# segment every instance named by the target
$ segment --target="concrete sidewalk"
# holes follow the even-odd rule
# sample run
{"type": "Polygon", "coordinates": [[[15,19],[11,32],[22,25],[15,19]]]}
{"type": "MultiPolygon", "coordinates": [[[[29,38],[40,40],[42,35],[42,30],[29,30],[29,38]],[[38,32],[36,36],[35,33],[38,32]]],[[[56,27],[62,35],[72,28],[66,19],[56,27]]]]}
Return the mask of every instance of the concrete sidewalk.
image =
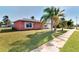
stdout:
{"type": "Polygon", "coordinates": [[[44,44],[38,48],[31,51],[32,52],[59,52],[60,51],[59,48],[62,48],[68,39],[72,34],[75,30],[76,29],[70,29],[70,30],[62,35],[61,35],[56,38],[55,38],[51,41],[45,44],[44,44]]]}

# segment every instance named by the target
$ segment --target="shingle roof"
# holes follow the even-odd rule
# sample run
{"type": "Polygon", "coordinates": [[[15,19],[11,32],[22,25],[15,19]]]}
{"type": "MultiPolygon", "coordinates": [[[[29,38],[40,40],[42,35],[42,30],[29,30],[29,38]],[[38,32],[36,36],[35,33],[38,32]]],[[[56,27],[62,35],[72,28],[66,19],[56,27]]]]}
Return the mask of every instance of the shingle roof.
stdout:
{"type": "Polygon", "coordinates": [[[22,21],[28,21],[37,22],[41,22],[35,19],[34,19],[22,18],[24,19],[20,19],[16,21],[13,22],[22,21]]]}

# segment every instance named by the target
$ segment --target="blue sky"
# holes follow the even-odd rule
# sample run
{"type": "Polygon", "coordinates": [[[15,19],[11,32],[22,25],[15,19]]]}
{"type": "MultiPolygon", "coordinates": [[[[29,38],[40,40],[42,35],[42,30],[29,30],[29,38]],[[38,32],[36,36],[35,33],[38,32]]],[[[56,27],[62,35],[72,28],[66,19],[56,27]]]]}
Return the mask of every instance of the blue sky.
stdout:
{"type": "Polygon", "coordinates": [[[14,21],[21,18],[30,18],[31,16],[35,16],[35,18],[39,20],[43,13],[43,9],[46,7],[39,7],[41,6],[37,7],[30,7],[32,6],[28,7],[30,6],[26,7],[21,6],[15,7],[9,6],[11,7],[0,7],[0,20],[2,20],[2,18],[4,15],[8,15],[10,19],[10,20],[14,21]]]}
{"type": "MultiPolygon", "coordinates": [[[[10,20],[14,21],[19,19],[22,18],[30,18],[31,16],[35,16],[35,17],[38,21],[43,14],[43,10],[47,7],[45,6],[0,6],[0,21],[4,18],[1,18],[5,15],[8,15],[10,19],[10,20]]],[[[76,17],[77,15],[79,19],[79,7],[77,6],[58,6],[61,10],[64,9],[65,9],[65,13],[64,11],[67,21],[68,19],[72,19],[75,23],[76,17]]],[[[79,22],[79,21],[77,22],[78,24],[79,22]]]]}

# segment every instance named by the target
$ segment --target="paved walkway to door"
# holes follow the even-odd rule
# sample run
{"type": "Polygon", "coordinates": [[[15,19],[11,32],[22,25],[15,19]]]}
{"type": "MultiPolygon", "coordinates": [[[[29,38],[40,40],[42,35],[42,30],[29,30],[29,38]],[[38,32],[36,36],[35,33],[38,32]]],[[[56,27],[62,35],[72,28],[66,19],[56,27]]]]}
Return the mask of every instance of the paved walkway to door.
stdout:
{"type": "Polygon", "coordinates": [[[45,44],[44,44],[38,48],[35,49],[30,52],[59,52],[59,48],[62,48],[68,39],[72,34],[75,30],[76,29],[70,29],[70,30],[62,35],[61,35],[56,38],[55,38],[51,41],[45,44]]]}

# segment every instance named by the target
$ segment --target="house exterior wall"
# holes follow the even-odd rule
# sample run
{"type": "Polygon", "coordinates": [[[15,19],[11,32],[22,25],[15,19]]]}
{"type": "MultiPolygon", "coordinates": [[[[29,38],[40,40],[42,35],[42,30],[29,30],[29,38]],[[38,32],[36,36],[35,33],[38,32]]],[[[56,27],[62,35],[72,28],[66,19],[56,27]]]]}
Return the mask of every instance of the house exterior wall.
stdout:
{"type": "Polygon", "coordinates": [[[17,30],[24,30],[37,29],[42,29],[43,27],[42,28],[42,23],[38,22],[34,22],[28,21],[24,22],[22,21],[18,21],[14,23],[14,28],[17,30]],[[33,25],[33,27],[31,28],[26,28],[25,25],[26,27],[26,23],[32,23],[33,25]]]}
{"type": "Polygon", "coordinates": [[[42,29],[43,27],[43,26],[40,22],[36,22],[32,25],[35,27],[32,28],[37,29],[42,29]]]}
{"type": "Polygon", "coordinates": [[[24,22],[19,21],[14,23],[14,28],[17,30],[24,30],[24,22]]]}

